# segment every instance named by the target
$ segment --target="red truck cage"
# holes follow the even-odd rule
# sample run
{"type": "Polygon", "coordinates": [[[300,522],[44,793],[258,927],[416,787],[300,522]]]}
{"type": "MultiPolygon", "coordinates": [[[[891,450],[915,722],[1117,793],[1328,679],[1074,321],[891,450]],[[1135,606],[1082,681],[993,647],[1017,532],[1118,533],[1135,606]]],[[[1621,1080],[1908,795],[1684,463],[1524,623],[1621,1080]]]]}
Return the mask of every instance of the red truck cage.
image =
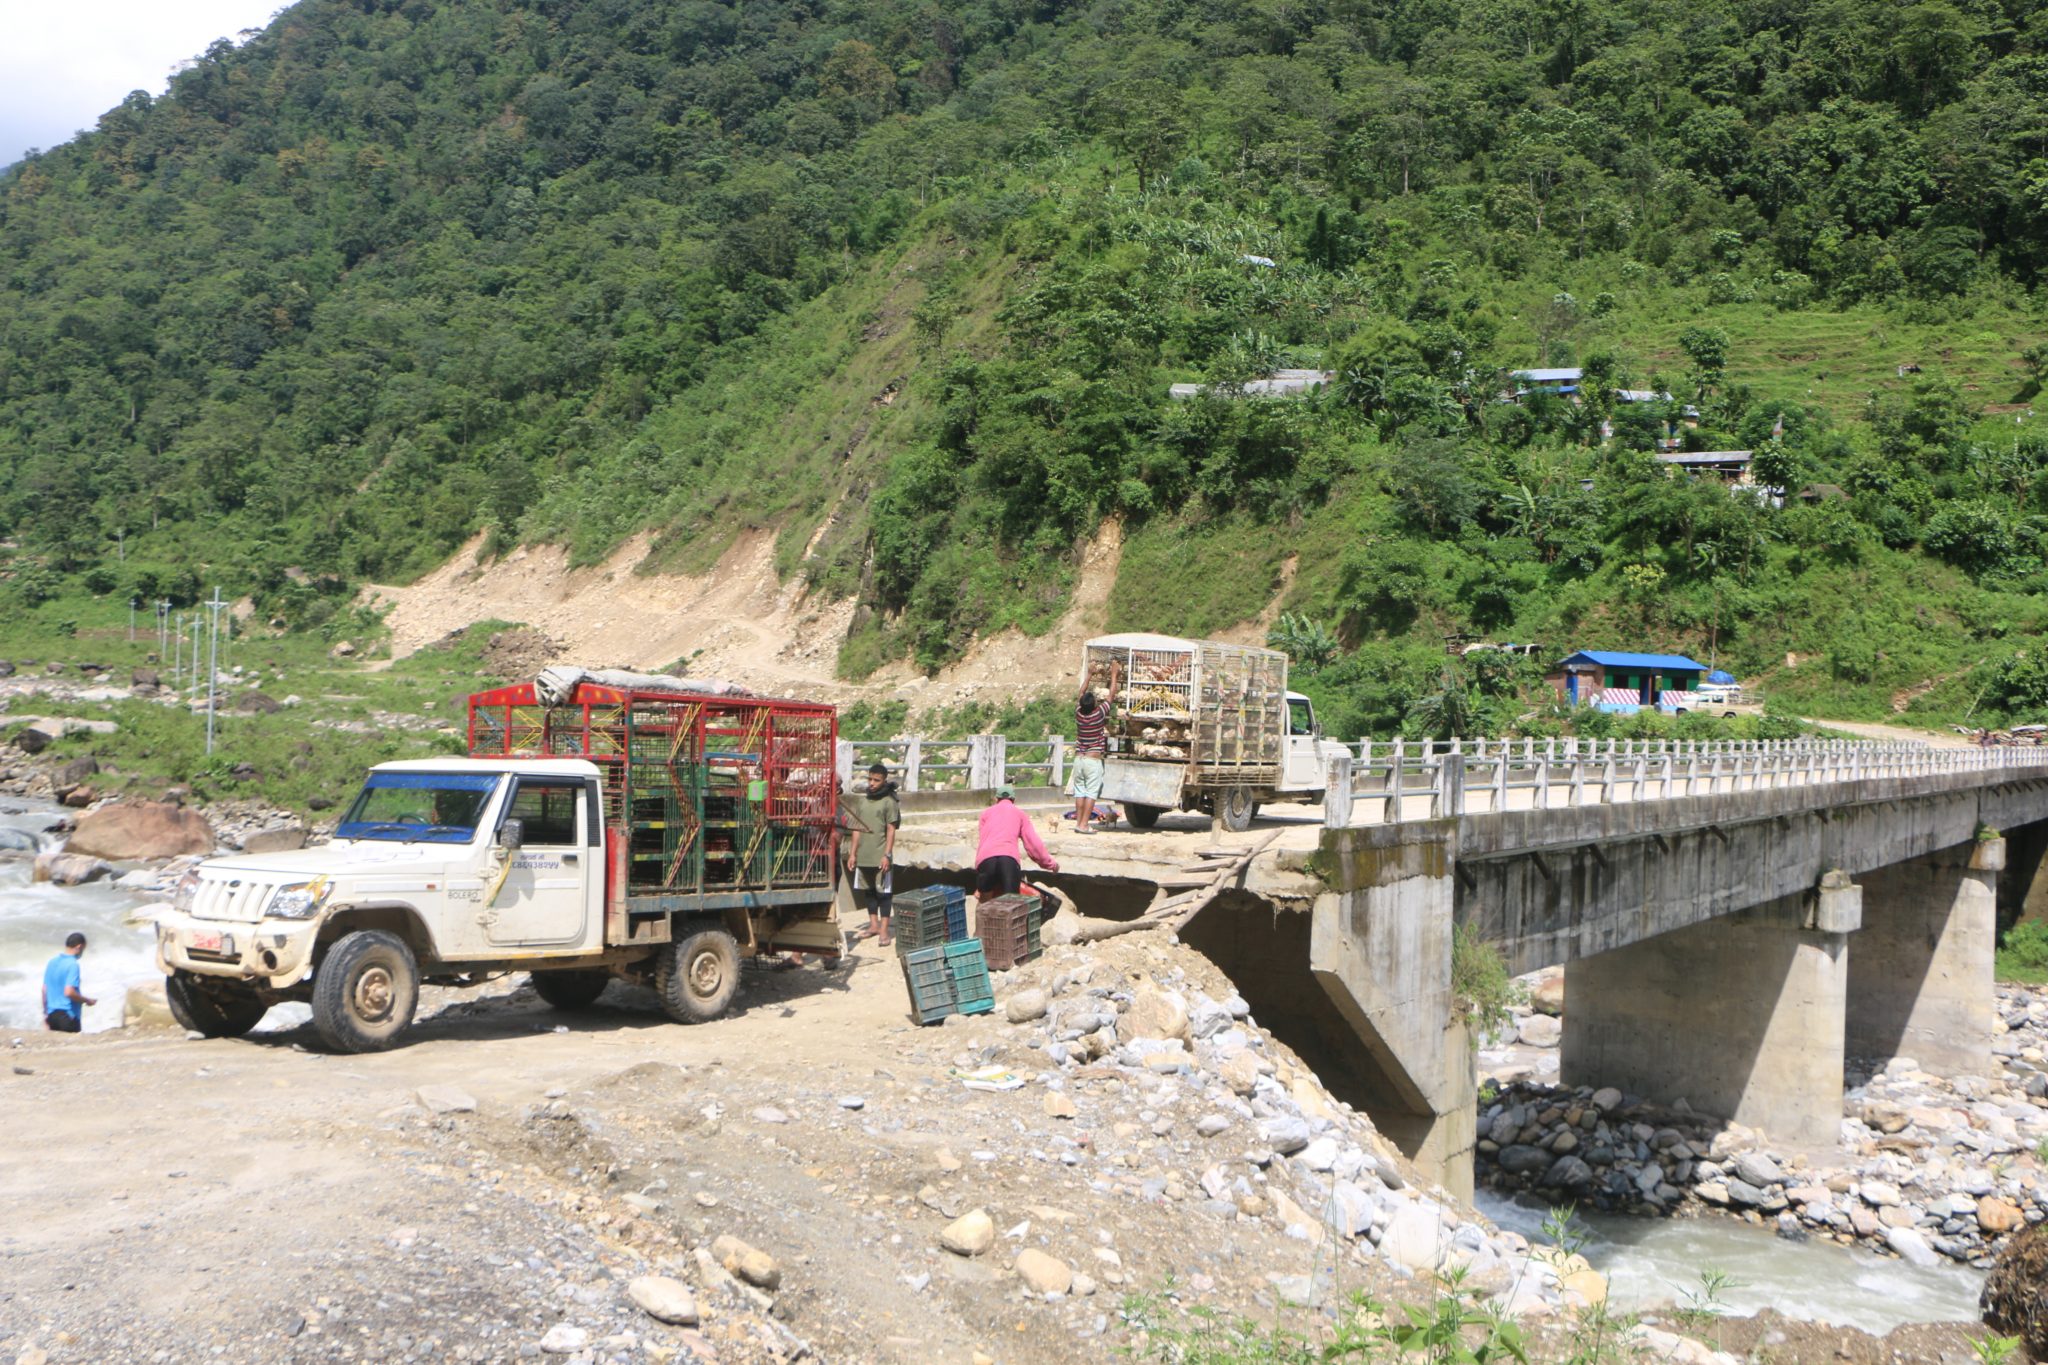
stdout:
{"type": "Polygon", "coordinates": [[[559,705],[546,705],[532,682],[475,693],[469,699],[468,750],[476,758],[585,758],[600,768],[607,815],[607,901],[625,938],[642,938],[633,919],[670,913],[829,904],[834,889],[837,812],[836,711],[831,705],[755,697],[620,688],[582,680],[559,705]]]}

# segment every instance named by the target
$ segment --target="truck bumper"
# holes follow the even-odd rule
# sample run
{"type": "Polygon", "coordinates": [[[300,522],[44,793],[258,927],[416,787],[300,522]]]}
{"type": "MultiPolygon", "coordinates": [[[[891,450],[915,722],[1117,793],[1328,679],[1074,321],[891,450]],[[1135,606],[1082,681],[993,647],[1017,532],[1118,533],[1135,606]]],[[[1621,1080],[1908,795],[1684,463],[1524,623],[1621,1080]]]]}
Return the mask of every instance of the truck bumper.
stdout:
{"type": "Polygon", "coordinates": [[[254,982],[261,981],[278,990],[287,989],[310,976],[320,920],[268,920],[246,923],[200,919],[169,910],[157,918],[157,964],[166,975],[176,971],[254,982]]]}

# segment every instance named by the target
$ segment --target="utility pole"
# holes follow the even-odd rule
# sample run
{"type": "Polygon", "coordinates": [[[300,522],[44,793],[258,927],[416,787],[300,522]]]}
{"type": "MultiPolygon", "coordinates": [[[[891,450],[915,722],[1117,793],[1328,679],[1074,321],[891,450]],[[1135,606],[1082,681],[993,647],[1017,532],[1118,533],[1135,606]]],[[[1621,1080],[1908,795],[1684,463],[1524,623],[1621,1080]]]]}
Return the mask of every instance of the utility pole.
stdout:
{"type": "Polygon", "coordinates": [[[182,690],[182,665],[184,630],[184,618],[182,613],[177,613],[174,618],[171,635],[172,641],[172,654],[173,690],[182,690]]]}
{"type": "Polygon", "coordinates": [[[210,608],[211,620],[209,668],[207,691],[207,709],[206,752],[210,757],[214,748],[215,722],[219,651],[220,615],[222,608],[226,605],[217,584],[212,600],[206,604],[210,608]]]}
{"type": "Polygon", "coordinates": [[[128,639],[131,644],[135,641],[136,620],[136,613],[139,603],[139,599],[131,596],[129,607],[128,639]]]}
{"type": "Polygon", "coordinates": [[[159,668],[163,667],[166,661],[164,656],[169,652],[168,641],[170,604],[167,599],[157,599],[155,607],[159,622],[159,649],[157,655],[157,661],[159,668]]]}

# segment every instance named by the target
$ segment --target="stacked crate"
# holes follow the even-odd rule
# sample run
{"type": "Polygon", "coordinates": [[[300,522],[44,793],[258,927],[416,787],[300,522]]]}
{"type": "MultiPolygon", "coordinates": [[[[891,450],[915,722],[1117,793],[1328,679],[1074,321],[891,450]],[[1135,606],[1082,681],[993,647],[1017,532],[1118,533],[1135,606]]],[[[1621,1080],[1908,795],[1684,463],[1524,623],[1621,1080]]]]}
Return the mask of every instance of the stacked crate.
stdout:
{"type": "Polygon", "coordinates": [[[954,942],[944,942],[906,952],[901,957],[913,1015],[920,1024],[935,1023],[952,1014],[974,1014],[992,1011],[994,1000],[993,988],[979,942],[968,939],[954,942]]]}
{"type": "Polygon", "coordinates": [[[956,887],[932,886],[894,895],[891,929],[899,954],[966,939],[965,893],[956,887]]]}
{"type": "Polygon", "coordinates": [[[976,934],[990,970],[1008,970],[1036,959],[1042,951],[1041,931],[1042,897],[1011,894],[994,898],[979,905],[976,918],[976,934]]]}

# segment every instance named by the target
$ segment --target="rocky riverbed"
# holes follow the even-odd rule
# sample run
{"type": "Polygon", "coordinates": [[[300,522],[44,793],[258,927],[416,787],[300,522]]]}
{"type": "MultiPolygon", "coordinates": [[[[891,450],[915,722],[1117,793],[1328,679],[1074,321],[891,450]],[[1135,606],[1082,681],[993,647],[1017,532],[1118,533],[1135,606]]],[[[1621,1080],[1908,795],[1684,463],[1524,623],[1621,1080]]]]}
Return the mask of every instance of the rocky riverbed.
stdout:
{"type": "Polygon", "coordinates": [[[1480,1111],[1477,1173],[1482,1184],[1505,1192],[1526,1191],[1606,1209],[1658,1216],[1720,1213],[1775,1227],[1782,1237],[1820,1237],[1930,1264],[1941,1258],[1985,1268],[2004,1235],[2048,1217],[2048,1171],[2039,1155],[2048,1137],[2048,992],[2011,987],[1998,992],[1994,1075],[1945,1078],[1928,1073],[1909,1057],[1852,1062],[1839,1152],[1813,1154],[1775,1150],[1767,1134],[1611,1089],[1567,1088],[1530,1081],[1510,1082],[1480,1111]]]}

